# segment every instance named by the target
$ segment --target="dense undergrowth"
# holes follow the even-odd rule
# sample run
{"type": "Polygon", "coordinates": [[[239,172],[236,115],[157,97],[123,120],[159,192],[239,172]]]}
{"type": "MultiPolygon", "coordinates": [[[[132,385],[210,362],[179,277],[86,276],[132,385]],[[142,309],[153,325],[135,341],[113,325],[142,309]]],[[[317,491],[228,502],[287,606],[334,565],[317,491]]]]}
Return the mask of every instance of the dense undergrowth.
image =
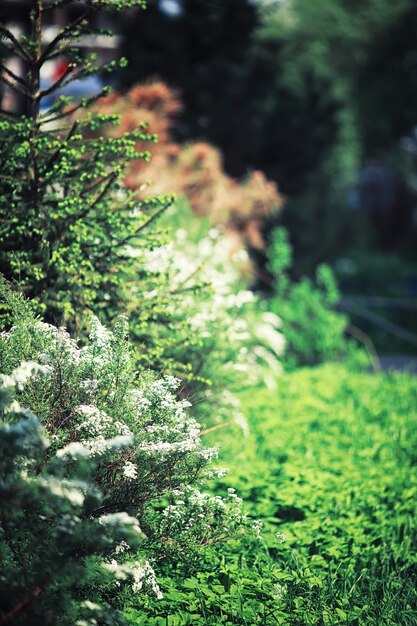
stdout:
{"type": "MultiPolygon", "coordinates": [[[[408,626],[416,623],[417,598],[416,589],[417,564],[416,559],[417,535],[415,524],[417,479],[416,456],[417,381],[407,374],[366,374],[341,365],[328,364],[314,369],[302,369],[282,377],[276,391],[262,388],[243,390],[239,397],[247,413],[251,435],[246,439],[237,440],[236,435],[223,436],[222,459],[230,468],[228,479],[236,485],[252,513],[256,513],[265,523],[264,534],[266,545],[280,572],[277,576],[280,594],[274,615],[277,623],[300,626],[306,624],[366,626],[408,626]],[[286,539],[276,547],[276,532],[282,533],[286,539]]],[[[219,491],[228,483],[218,484],[219,491]]]]}
{"type": "MultiPolygon", "coordinates": [[[[119,106],[126,133],[116,137],[108,129],[119,120],[110,111],[86,113],[99,96],[76,103],[60,94],[61,87],[99,71],[94,56],[84,60],[76,45],[82,35],[97,35],[93,20],[105,7],[117,10],[144,4],[139,0],[88,1],[78,20],[62,28],[46,48],[42,40],[43,12],[68,6],[73,0],[32,0],[32,38],[16,36],[2,25],[4,51],[12,49],[32,66],[26,77],[18,80],[12,71],[5,82],[22,96],[27,115],[1,121],[0,155],[7,167],[0,181],[0,415],[0,623],[22,626],[204,626],[237,625],[410,626],[416,611],[415,451],[416,383],[411,377],[363,373],[369,361],[346,336],[348,319],[335,310],[340,296],[331,269],[320,265],[314,281],[303,278],[296,284],[291,277],[291,250],[284,230],[276,231],[269,253],[274,295],[267,303],[248,290],[249,259],[242,242],[264,249],[260,221],[281,203],[277,191],[258,171],[239,187],[222,172],[220,155],[205,144],[185,147],[161,143],[154,170],[148,170],[146,144],[156,138],[137,123],[140,106],[129,126],[124,106],[133,103],[117,96],[106,102],[119,106]],[[142,197],[145,176],[162,165],[182,196],[172,208],[173,196],[142,197]],[[39,91],[42,65],[68,54],[67,72],[46,90],[39,91]],[[43,112],[40,101],[53,92],[58,98],[43,112]],[[139,175],[134,185],[127,175],[139,175]]],[[[155,98],[155,85],[132,92],[155,98]]]]}

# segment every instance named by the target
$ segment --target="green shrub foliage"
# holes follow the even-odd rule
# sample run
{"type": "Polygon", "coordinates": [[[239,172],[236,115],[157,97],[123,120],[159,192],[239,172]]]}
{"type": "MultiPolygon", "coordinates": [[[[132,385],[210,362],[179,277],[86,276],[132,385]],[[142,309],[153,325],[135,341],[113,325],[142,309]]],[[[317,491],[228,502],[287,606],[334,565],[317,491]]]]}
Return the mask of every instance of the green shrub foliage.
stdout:
{"type": "Polygon", "coordinates": [[[289,272],[292,262],[292,251],[285,228],[275,230],[270,250],[270,268],[275,278],[275,293],[271,303],[272,310],[280,315],[283,321],[283,332],[287,347],[285,362],[290,369],[300,365],[315,365],[324,361],[345,358],[351,351],[351,346],[344,336],[348,323],[348,318],[334,309],[341,297],[331,268],[324,264],[317,267],[315,282],[305,277],[298,282],[292,282],[289,272]]]}
{"type": "MultiPolygon", "coordinates": [[[[4,25],[0,25],[2,36],[2,56],[18,55],[28,69],[23,77],[16,76],[8,69],[3,69],[2,77],[22,101],[23,115],[3,111],[0,123],[0,159],[2,170],[0,185],[0,271],[8,280],[17,280],[29,297],[36,298],[48,320],[76,322],[77,312],[90,308],[107,310],[125,298],[134,263],[139,284],[145,279],[137,263],[126,252],[127,244],[153,245],[153,236],[142,237],[146,225],[172,201],[171,196],[140,201],[122,185],[123,174],[132,159],[149,159],[149,152],[136,150],[137,144],[156,140],[143,127],[117,138],[103,137],[99,132],[106,124],[117,124],[117,116],[92,115],[87,110],[107,89],[94,96],[76,101],[69,97],[60,95],[60,90],[76,80],[81,80],[96,73],[114,69],[119,64],[112,62],[101,68],[97,64],[95,54],[83,59],[78,41],[85,35],[97,35],[99,31],[92,26],[97,13],[105,9],[117,10],[144,3],[137,0],[130,2],[85,2],[32,0],[30,14],[31,36],[18,39],[4,25]],[[64,25],[48,45],[43,44],[43,22],[45,13],[67,9],[72,3],[79,16],[71,23],[64,25]],[[62,76],[49,86],[41,87],[40,77],[44,65],[56,58],[66,58],[69,66],[62,76]],[[43,111],[42,102],[54,94],[56,99],[52,106],[43,111]],[[76,114],[83,111],[84,115],[76,119],[76,114]]],[[[149,309],[142,318],[152,317],[149,309]]]]}
{"type": "MultiPolygon", "coordinates": [[[[132,349],[127,340],[127,319],[118,317],[112,332],[92,317],[89,342],[80,348],[65,330],[40,321],[24,306],[19,308],[22,298],[2,286],[10,310],[20,309],[12,327],[0,337],[0,370],[7,400],[3,414],[6,434],[20,428],[21,406],[37,415],[50,442],[50,446],[33,454],[38,460],[16,464],[15,473],[23,468],[31,485],[43,480],[46,472],[54,480],[53,468],[59,467],[55,491],[69,489],[78,466],[91,465],[92,490],[103,496],[88,497],[88,487],[80,484],[79,491],[88,502],[88,510],[79,505],[69,513],[77,517],[75,541],[77,567],[82,567],[89,552],[83,553],[81,538],[85,523],[92,541],[96,541],[95,524],[108,524],[122,527],[132,519],[141,533],[141,545],[131,548],[128,541],[120,540],[98,560],[97,568],[114,575],[117,583],[129,583],[134,593],[148,592],[158,597],[162,595],[157,580],[158,568],[167,563],[187,565],[189,572],[196,568],[206,549],[213,545],[247,533],[258,533],[258,526],[243,514],[241,501],[232,491],[223,498],[200,491],[206,480],[223,472],[211,466],[217,451],[202,444],[199,425],[188,413],[189,402],[175,398],[179,381],[172,376],[138,375],[134,365],[132,349]],[[18,381],[28,369],[43,371],[44,377],[33,376],[25,386],[18,381]],[[9,396],[9,388],[18,394],[19,406],[9,396]]],[[[23,519],[28,519],[43,507],[50,507],[48,498],[34,488],[31,509],[26,508],[24,495],[8,501],[12,518],[21,516],[14,507],[22,505],[23,519]]],[[[40,536],[35,558],[28,557],[26,576],[35,582],[47,560],[53,559],[57,547],[52,544],[44,555],[40,536]]],[[[84,583],[98,599],[102,598],[101,588],[105,585],[107,598],[113,596],[119,587],[96,572],[84,583]]],[[[13,536],[20,549],[27,551],[31,531],[22,520],[22,539],[19,531],[13,536]]],[[[54,584],[73,591],[73,579],[69,573],[68,583],[56,579],[54,584]]],[[[60,507],[46,528],[60,523],[60,507]]],[[[57,567],[66,554],[65,543],[61,552],[57,552],[57,567]]],[[[22,475],[13,475],[5,480],[23,480],[22,475]]],[[[101,554],[94,542],[90,554],[101,554]]],[[[7,523],[2,519],[1,532],[7,532],[7,523]]],[[[8,537],[3,537],[7,550],[11,550],[8,537]]]]}

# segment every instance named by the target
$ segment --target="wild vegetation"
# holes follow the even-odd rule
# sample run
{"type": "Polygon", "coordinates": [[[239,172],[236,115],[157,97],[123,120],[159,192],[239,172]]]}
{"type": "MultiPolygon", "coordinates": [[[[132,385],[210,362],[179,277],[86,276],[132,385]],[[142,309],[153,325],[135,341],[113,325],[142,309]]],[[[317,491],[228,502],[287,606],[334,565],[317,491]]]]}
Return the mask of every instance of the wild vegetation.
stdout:
{"type": "MultiPolygon", "coordinates": [[[[83,626],[137,625],[162,626],[305,626],[409,626],[416,623],[415,436],[417,384],[413,376],[371,373],[369,356],[348,336],[349,320],[336,309],[340,296],[334,273],[326,264],[317,266],[315,278],[295,278],[289,234],[278,228],[268,240],[264,229],[283,204],[276,185],[258,170],[240,182],[224,170],[220,150],[202,141],[185,143],[175,135],[173,118],[182,109],[177,94],[159,81],[139,84],[122,94],[103,92],[77,101],[60,93],[66,85],[125,65],[123,60],[100,69],[94,56],[84,57],[80,49],[82,38],[105,34],[94,26],[102,12],[145,7],[142,1],[31,0],[31,33],[19,36],[1,24],[2,79],[17,95],[23,112],[0,112],[0,459],[0,624],[83,626]],[[44,14],[73,6],[75,21],[63,25],[47,44],[43,39],[44,14]],[[47,87],[40,84],[45,63],[65,58],[66,71],[47,87]],[[20,77],[6,63],[12,53],[21,59],[27,71],[20,77]],[[255,280],[269,285],[268,299],[250,289],[255,280]],[[269,255],[266,268],[247,252],[269,255]]],[[[259,15],[251,4],[240,15],[238,32],[249,34],[248,16],[259,15]]],[[[266,23],[261,22],[253,45],[263,51],[266,23]]],[[[219,12],[229,11],[214,2],[208,26],[215,29],[219,12]]],[[[230,40],[230,55],[235,58],[235,42],[230,40]]]]}
{"type": "Polygon", "coordinates": [[[252,514],[255,510],[265,524],[263,538],[280,570],[277,577],[280,591],[277,601],[277,623],[297,625],[307,624],[340,625],[398,625],[415,624],[417,608],[415,550],[417,538],[414,520],[416,509],[415,433],[417,386],[415,377],[405,374],[376,374],[352,371],[344,365],[327,364],[313,369],[301,369],[281,377],[276,392],[260,387],[242,392],[241,399],[248,418],[251,435],[243,445],[236,445],[232,437],[224,439],[222,460],[230,469],[227,480],[237,486],[252,514]],[[276,531],[283,534],[283,541],[276,547],[276,531]]]}

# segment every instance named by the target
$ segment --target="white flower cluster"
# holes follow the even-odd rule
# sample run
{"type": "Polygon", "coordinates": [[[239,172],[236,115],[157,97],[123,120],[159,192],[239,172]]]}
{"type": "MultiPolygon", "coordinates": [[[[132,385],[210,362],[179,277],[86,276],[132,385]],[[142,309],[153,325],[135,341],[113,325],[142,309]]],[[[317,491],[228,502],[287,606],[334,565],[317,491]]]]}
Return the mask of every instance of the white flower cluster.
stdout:
{"type": "MultiPolygon", "coordinates": [[[[85,498],[85,494],[86,484],[80,483],[78,487],[75,482],[67,480],[50,478],[46,479],[38,477],[33,480],[38,485],[49,491],[54,496],[68,500],[73,506],[80,507],[83,505],[85,498]]],[[[31,479],[27,479],[29,483],[31,479]]]]}
{"type": "Polygon", "coordinates": [[[122,470],[124,477],[128,479],[129,480],[135,480],[138,476],[137,470],[137,466],[135,464],[130,461],[126,461],[124,465],[123,466],[122,470]]]}
{"type": "Polygon", "coordinates": [[[90,450],[80,442],[71,442],[62,448],[58,449],[56,453],[56,458],[67,459],[71,459],[75,460],[90,457],[90,450]]]}
{"type": "Polygon", "coordinates": [[[140,418],[144,415],[146,411],[152,407],[152,403],[145,395],[144,391],[141,389],[130,389],[130,395],[135,413],[138,418],[140,418]]]}
{"type": "Polygon", "coordinates": [[[163,596],[161,591],[157,583],[155,572],[151,565],[148,561],[128,561],[123,563],[119,563],[114,559],[107,563],[103,563],[103,568],[111,572],[117,580],[121,581],[132,580],[132,590],[135,594],[139,592],[145,587],[153,593],[157,599],[161,599],[163,596]]]}
{"type": "Polygon", "coordinates": [[[82,392],[84,396],[86,401],[90,402],[94,400],[94,399],[97,394],[99,382],[97,378],[85,378],[79,381],[79,388],[82,392]]]}
{"type": "Polygon", "coordinates": [[[54,364],[57,358],[63,361],[71,362],[75,365],[79,363],[80,357],[80,352],[76,341],[71,338],[65,327],[56,327],[50,324],[39,321],[35,324],[34,330],[38,335],[38,342],[41,335],[44,339],[44,346],[45,350],[38,357],[41,362],[50,365],[54,364]]]}
{"type": "MultiPolygon", "coordinates": [[[[217,454],[216,449],[202,447],[200,436],[200,425],[188,415],[189,401],[177,399],[176,394],[181,380],[169,375],[156,378],[148,377],[136,387],[132,384],[133,377],[130,373],[130,353],[126,342],[127,322],[125,317],[117,318],[113,332],[103,326],[97,318],[93,317],[91,323],[90,344],[79,348],[64,328],[57,329],[50,325],[39,322],[35,323],[36,343],[40,345],[40,353],[48,366],[27,364],[13,374],[14,378],[4,379],[4,383],[22,385],[28,374],[36,372],[52,372],[51,388],[53,393],[64,387],[72,401],[78,397],[84,401],[72,405],[70,416],[65,419],[66,431],[60,430],[52,434],[52,441],[62,445],[57,452],[58,458],[76,460],[90,455],[101,456],[115,448],[130,446],[135,438],[135,451],[119,465],[119,478],[132,483],[139,478],[138,467],[135,457],[152,456],[167,460],[191,453],[207,464],[217,454]],[[125,375],[125,391],[116,403],[114,393],[125,375]],[[97,405],[104,390],[106,403],[112,405],[110,413],[97,405]],[[75,433],[77,441],[68,441],[69,435],[73,438],[75,433]],[[71,379],[74,386],[72,390],[69,386],[71,379]]],[[[12,332],[6,342],[13,338],[12,332]]]]}
{"type": "Polygon", "coordinates": [[[113,331],[106,328],[95,315],[91,317],[91,327],[89,336],[90,344],[81,348],[79,353],[84,366],[89,366],[97,374],[103,375],[103,370],[106,371],[116,357],[120,368],[129,366],[130,356],[128,352],[121,350],[115,356],[115,347],[118,342],[122,342],[126,339],[128,332],[128,321],[126,316],[121,315],[116,319],[113,331]]]}
{"type": "MultiPolygon", "coordinates": [[[[22,391],[29,379],[38,375],[46,376],[50,374],[51,370],[48,366],[42,365],[32,361],[23,362],[8,375],[4,374],[0,374],[0,411],[5,415],[15,414],[17,416],[23,416],[31,418],[34,416],[18,402],[15,397],[16,391],[22,391]]],[[[44,444],[46,447],[46,439],[43,437],[44,444]]]]}
{"type": "Polygon", "coordinates": [[[106,413],[91,405],[80,405],[74,408],[74,414],[81,418],[81,421],[77,429],[83,436],[97,437],[105,435],[112,431],[116,430],[118,434],[131,436],[132,432],[125,424],[118,420],[114,420],[106,413]]]}
{"type": "Polygon", "coordinates": [[[100,456],[115,450],[127,447],[132,446],[134,442],[134,436],[130,429],[122,422],[118,420],[114,420],[103,411],[92,405],[79,405],[73,409],[73,414],[76,418],[75,432],[79,434],[79,441],[72,442],[57,450],[56,455],[58,458],[75,459],[85,458],[91,456],[100,456]]]}
{"type": "Polygon", "coordinates": [[[273,586],[273,590],[272,597],[278,602],[282,601],[288,593],[288,589],[287,585],[279,583],[275,583],[273,586]]]}
{"type": "Polygon", "coordinates": [[[141,529],[138,521],[136,518],[129,515],[125,512],[117,512],[101,516],[99,519],[100,524],[108,527],[113,530],[120,531],[121,528],[124,532],[127,531],[134,534],[134,535],[138,535],[142,538],[144,538],[144,534],[141,529]]]}
{"type": "Polygon", "coordinates": [[[164,376],[153,381],[139,392],[135,391],[133,395],[133,402],[143,426],[141,434],[141,442],[136,449],[140,453],[165,458],[173,454],[192,452],[197,454],[207,462],[211,461],[217,454],[217,450],[213,448],[206,448],[201,445],[200,432],[200,427],[197,421],[189,416],[187,410],[191,405],[188,401],[177,399],[174,393],[180,385],[180,380],[172,376],[164,376]]]}
{"type": "Polygon", "coordinates": [[[224,540],[241,532],[247,532],[259,540],[262,522],[249,520],[243,510],[243,500],[236,495],[234,488],[229,488],[227,497],[214,496],[189,486],[185,486],[175,492],[174,502],[163,510],[161,524],[161,532],[174,536],[177,543],[187,545],[190,550],[192,546],[202,546],[224,540]]]}
{"type": "Polygon", "coordinates": [[[10,375],[0,374],[0,386],[4,388],[15,389],[18,391],[22,391],[30,378],[38,374],[41,375],[47,375],[51,373],[51,368],[47,366],[38,364],[38,363],[31,361],[22,362],[17,368],[16,367],[10,375]]]}

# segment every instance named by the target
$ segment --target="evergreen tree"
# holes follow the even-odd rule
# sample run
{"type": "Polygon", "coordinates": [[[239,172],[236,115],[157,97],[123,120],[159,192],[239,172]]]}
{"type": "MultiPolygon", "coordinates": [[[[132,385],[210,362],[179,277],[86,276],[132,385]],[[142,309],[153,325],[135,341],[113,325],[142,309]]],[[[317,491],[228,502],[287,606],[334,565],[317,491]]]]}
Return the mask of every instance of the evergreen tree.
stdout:
{"type": "Polygon", "coordinates": [[[149,159],[149,153],[143,149],[144,143],[155,139],[142,128],[118,138],[106,138],[97,132],[105,124],[117,124],[117,117],[88,113],[89,107],[108,91],[105,87],[101,93],[77,101],[61,94],[61,90],[75,81],[81,81],[97,73],[109,71],[124,64],[123,58],[119,63],[112,61],[100,69],[95,54],[83,57],[82,37],[100,34],[111,34],[95,27],[97,16],[104,10],[118,11],[136,6],[143,6],[142,0],[119,1],[89,0],[81,3],[70,0],[31,0],[29,36],[16,37],[3,23],[0,27],[2,38],[2,80],[18,95],[24,110],[23,117],[12,111],[2,111],[0,126],[0,272],[9,280],[17,281],[26,294],[38,301],[47,319],[70,322],[76,322],[76,312],[89,307],[108,311],[122,299],[127,288],[122,286],[129,272],[135,272],[141,281],[140,269],[127,252],[128,245],[152,245],[153,236],[144,244],[143,229],[172,201],[171,197],[141,200],[123,187],[122,178],[128,164],[133,158],[149,159]],[[44,43],[44,19],[49,12],[65,12],[70,8],[76,9],[75,18],[60,29],[51,41],[44,43]],[[43,86],[40,78],[46,63],[58,60],[65,61],[66,70],[51,85],[43,86]],[[6,63],[9,54],[19,57],[27,71],[19,77],[6,63]],[[56,101],[44,111],[43,102],[54,95],[56,101]]]}

